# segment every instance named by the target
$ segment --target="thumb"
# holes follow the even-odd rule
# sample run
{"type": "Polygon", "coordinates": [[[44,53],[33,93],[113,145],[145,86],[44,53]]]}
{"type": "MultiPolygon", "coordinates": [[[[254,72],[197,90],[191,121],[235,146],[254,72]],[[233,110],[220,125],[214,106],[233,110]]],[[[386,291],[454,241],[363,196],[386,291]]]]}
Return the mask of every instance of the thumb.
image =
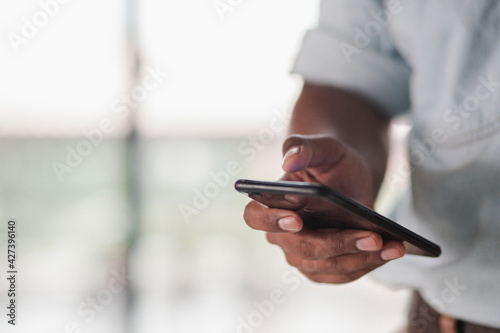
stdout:
{"type": "Polygon", "coordinates": [[[346,146],[337,140],[330,138],[314,136],[293,135],[285,140],[283,144],[283,160],[282,167],[285,172],[291,173],[303,170],[306,168],[317,168],[320,172],[328,170],[337,164],[344,156],[346,152],[346,146]]]}

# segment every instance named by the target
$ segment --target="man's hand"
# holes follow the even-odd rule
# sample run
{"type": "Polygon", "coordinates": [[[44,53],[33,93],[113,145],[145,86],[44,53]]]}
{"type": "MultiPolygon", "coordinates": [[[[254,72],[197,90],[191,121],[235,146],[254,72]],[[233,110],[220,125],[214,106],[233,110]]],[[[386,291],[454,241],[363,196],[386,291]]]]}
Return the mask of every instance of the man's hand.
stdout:
{"type": "MultiPolygon", "coordinates": [[[[383,241],[380,235],[372,231],[331,229],[311,230],[303,230],[303,221],[296,212],[281,209],[269,208],[255,201],[251,201],[245,208],[244,218],[248,225],[255,229],[266,231],[268,241],[281,247],[289,264],[296,267],[311,280],[326,283],[346,283],[357,279],[390,260],[402,257],[406,253],[402,243],[397,241],[383,241]]],[[[353,149],[333,138],[313,136],[292,136],[283,143],[283,168],[286,173],[283,179],[321,183],[335,189],[372,208],[376,194],[372,172],[366,160],[353,149]]],[[[289,200],[293,202],[295,198],[290,196],[289,200]]]]}

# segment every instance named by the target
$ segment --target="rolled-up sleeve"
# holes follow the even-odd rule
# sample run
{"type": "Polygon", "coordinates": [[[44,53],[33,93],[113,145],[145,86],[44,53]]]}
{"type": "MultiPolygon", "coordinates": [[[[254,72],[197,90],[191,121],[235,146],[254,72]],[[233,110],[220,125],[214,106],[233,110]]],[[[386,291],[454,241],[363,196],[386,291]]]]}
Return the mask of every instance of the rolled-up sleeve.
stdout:
{"type": "Polygon", "coordinates": [[[409,107],[409,86],[410,68],[399,54],[392,43],[388,29],[392,19],[392,15],[397,15],[396,11],[392,12],[383,6],[382,1],[370,0],[322,0],[318,26],[306,33],[300,50],[296,58],[292,72],[299,74],[309,83],[339,87],[357,94],[375,104],[386,116],[393,116],[407,111],[409,107]]]}

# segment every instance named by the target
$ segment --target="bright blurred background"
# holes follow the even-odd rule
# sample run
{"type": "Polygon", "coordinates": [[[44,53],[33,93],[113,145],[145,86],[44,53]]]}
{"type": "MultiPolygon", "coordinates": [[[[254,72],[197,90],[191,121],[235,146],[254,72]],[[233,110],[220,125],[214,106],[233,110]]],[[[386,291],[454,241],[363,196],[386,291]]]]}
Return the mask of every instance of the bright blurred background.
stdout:
{"type": "MultiPolygon", "coordinates": [[[[263,233],[248,229],[241,216],[247,199],[235,192],[232,185],[237,178],[277,179],[280,175],[280,145],[285,135],[285,122],[302,84],[301,79],[288,73],[305,31],[315,23],[319,2],[315,0],[278,1],[230,0],[161,1],[145,0],[71,1],[55,0],[24,0],[0,2],[0,240],[0,253],[6,253],[7,220],[16,218],[18,235],[18,325],[10,326],[2,309],[0,331],[49,333],[72,332],[114,333],[157,332],[271,333],[293,332],[395,332],[404,325],[409,290],[389,290],[366,277],[345,286],[321,285],[309,282],[287,264],[280,250],[267,243],[263,233]]],[[[399,173],[379,201],[379,208],[387,212],[400,190],[405,187],[407,175],[399,173]]],[[[399,153],[407,126],[395,124],[395,149],[399,153]]],[[[7,309],[7,280],[0,278],[0,308],[7,309]]],[[[6,275],[7,255],[0,255],[0,276],[6,275]]]]}

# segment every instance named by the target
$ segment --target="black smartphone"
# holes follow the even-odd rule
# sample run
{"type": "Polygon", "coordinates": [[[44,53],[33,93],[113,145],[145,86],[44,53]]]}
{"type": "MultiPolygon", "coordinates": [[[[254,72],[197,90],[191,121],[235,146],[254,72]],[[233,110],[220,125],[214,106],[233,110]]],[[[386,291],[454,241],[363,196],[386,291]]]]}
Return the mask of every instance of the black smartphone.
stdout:
{"type": "Polygon", "coordinates": [[[432,257],[438,257],[442,254],[440,247],[436,244],[404,227],[397,223],[333,189],[318,183],[312,183],[292,181],[264,181],[241,179],[235,183],[236,190],[269,207],[292,210],[298,213],[304,221],[304,226],[308,228],[335,228],[368,230],[377,232],[385,239],[392,239],[402,241],[408,254],[422,255],[432,257]],[[294,200],[290,200],[288,196],[293,196],[294,200]]]}

